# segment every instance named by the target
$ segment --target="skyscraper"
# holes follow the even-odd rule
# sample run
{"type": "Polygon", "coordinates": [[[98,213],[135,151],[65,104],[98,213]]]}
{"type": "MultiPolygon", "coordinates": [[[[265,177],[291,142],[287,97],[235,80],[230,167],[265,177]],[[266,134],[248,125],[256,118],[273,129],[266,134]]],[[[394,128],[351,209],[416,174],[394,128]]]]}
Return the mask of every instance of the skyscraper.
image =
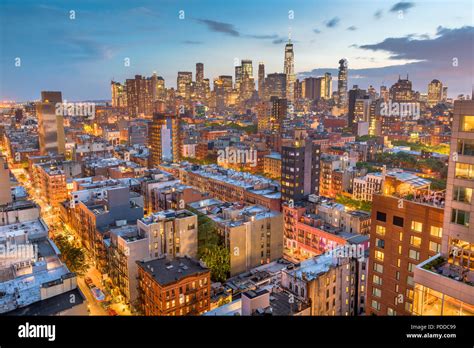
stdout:
{"type": "Polygon", "coordinates": [[[280,73],[275,73],[271,74],[268,74],[265,80],[265,96],[267,100],[272,97],[285,98],[286,92],[286,74],[280,73]]]}
{"type": "Polygon", "coordinates": [[[177,81],[177,94],[182,97],[186,99],[189,99],[191,95],[192,76],[192,72],[178,72],[177,81]]]}
{"type": "Polygon", "coordinates": [[[196,63],[196,83],[200,84],[203,82],[204,76],[204,64],[202,63],[196,63]]]}
{"type": "Polygon", "coordinates": [[[253,69],[252,60],[241,60],[241,66],[242,74],[240,88],[240,95],[242,100],[246,100],[251,98],[255,89],[253,74],[253,69]]]}
{"type": "Polygon", "coordinates": [[[138,116],[142,114],[147,115],[151,115],[153,111],[153,80],[156,86],[158,82],[156,78],[146,78],[141,75],[135,75],[134,79],[127,79],[126,83],[127,105],[129,116],[138,116]]]}
{"type": "Polygon", "coordinates": [[[57,92],[41,91],[41,102],[36,104],[36,111],[38,119],[38,127],[40,151],[41,155],[54,154],[65,154],[65,140],[64,125],[63,121],[64,115],[56,113],[56,103],[62,103],[62,96],[61,92],[57,92]]]}
{"type": "Polygon", "coordinates": [[[347,92],[348,64],[346,59],[342,59],[339,61],[338,84],[338,107],[342,109],[347,109],[347,92]]]}
{"type": "Polygon", "coordinates": [[[126,107],[127,105],[127,99],[126,90],[125,86],[118,82],[112,81],[111,82],[111,101],[112,107],[119,107],[117,108],[126,107]]]}
{"type": "Polygon", "coordinates": [[[294,85],[295,81],[294,66],[294,56],[293,45],[290,39],[285,47],[284,64],[284,72],[286,76],[286,97],[290,102],[294,102],[294,85]]]}
{"type": "Polygon", "coordinates": [[[261,62],[259,63],[258,72],[258,95],[260,100],[264,100],[265,98],[265,67],[263,62],[261,62]]]}
{"type": "Polygon", "coordinates": [[[397,82],[390,87],[390,98],[392,102],[415,102],[415,94],[412,88],[412,83],[409,79],[408,74],[406,79],[402,79],[400,76],[397,82]]]}
{"type": "Polygon", "coordinates": [[[439,80],[435,79],[428,84],[428,96],[427,101],[428,99],[428,104],[430,107],[434,106],[443,100],[443,85],[439,80]]]}

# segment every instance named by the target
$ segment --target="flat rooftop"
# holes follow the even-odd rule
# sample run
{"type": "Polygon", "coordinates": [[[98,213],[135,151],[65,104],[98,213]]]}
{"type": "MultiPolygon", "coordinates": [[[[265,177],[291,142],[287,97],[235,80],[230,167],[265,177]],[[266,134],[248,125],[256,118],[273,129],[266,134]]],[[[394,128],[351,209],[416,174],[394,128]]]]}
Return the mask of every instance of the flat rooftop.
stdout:
{"type": "Polygon", "coordinates": [[[165,258],[157,259],[145,262],[143,261],[138,261],[137,264],[146,272],[153,277],[158,284],[164,286],[171,284],[189,276],[203,274],[210,272],[208,268],[203,266],[197,261],[187,257],[178,257],[172,260],[170,260],[165,258]]]}

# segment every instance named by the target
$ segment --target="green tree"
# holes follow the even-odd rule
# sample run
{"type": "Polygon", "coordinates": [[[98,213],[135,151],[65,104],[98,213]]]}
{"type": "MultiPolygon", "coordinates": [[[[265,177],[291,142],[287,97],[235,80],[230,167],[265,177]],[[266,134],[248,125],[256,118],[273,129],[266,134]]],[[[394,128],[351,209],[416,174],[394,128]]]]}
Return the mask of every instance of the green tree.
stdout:
{"type": "Polygon", "coordinates": [[[219,245],[209,245],[203,252],[202,259],[211,272],[211,277],[213,281],[223,282],[228,279],[230,272],[230,253],[227,247],[219,245]]]}
{"type": "Polygon", "coordinates": [[[74,244],[74,240],[71,242],[66,236],[62,235],[57,235],[54,239],[54,241],[60,250],[62,258],[70,271],[75,273],[79,275],[84,275],[89,267],[85,254],[85,250],[81,247],[79,247],[74,244]]]}

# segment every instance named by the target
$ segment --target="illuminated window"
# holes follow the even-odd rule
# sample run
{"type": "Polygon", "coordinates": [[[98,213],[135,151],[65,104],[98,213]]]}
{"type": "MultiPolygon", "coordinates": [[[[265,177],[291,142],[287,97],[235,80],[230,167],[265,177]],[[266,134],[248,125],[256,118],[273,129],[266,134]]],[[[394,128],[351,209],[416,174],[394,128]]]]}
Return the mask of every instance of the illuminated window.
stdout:
{"type": "Polygon", "coordinates": [[[382,236],[385,236],[386,228],[384,226],[376,225],[376,233],[382,236]]]}
{"type": "Polygon", "coordinates": [[[410,238],[410,243],[412,246],[419,247],[421,246],[421,239],[420,237],[412,236],[410,238]]]}
{"type": "Polygon", "coordinates": [[[462,116],[460,124],[461,131],[471,132],[474,131],[474,116],[462,116]]]}
{"type": "Polygon", "coordinates": [[[471,203],[472,193],[472,188],[463,187],[459,186],[454,186],[453,193],[453,200],[465,203],[471,203]]]}
{"type": "Polygon", "coordinates": [[[412,221],[411,225],[411,229],[414,231],[418,232],[422,232],[423,224],[421,222],[413,221],[412,221]]]}
{"type": "Polygon", "coordinates": [[[384,253],[380,251],[376,250],[375,253],[375,258],[380,261],[383,261],[384,259],[384,253]]]}
{"type": "Polygon", "coordinates": [[[474,165],[465,163],[456,163],[455,170],[455,177],[461,179],[465,179],[470,180],[474,179],[474,165]]]}
{"type": "Polygon", "coordinates": [[[440,227],[435,226],[431,226],[430,232],[431,236],[437,237],[440,238],[442,237],[442,233],[443,229],[440,227]]]}

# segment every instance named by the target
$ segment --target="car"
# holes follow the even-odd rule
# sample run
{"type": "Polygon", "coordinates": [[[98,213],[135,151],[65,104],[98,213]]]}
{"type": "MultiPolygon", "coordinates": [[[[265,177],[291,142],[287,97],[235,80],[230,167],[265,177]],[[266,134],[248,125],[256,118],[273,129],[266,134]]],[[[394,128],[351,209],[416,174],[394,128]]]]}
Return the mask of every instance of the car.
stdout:
{"type": "Polygon", "coordinates": [[[103,292],[98,288],[94,286],[95,287],[91,287],[90,289],[95,299],[99,302],[103,302],[105,300],[105,296],[103,292]]]}
{"type": "Polygon", "coordinates": [[[111,316],[118,316],[118,313],[113,309],[109,308],[108,310],[108,314],[111,316]]]}
{"type": "Polygon", "coordinates": [[[93,282],[92,279],[90,277],[86,277],[84,280],[86,285],[90,287],[91,287],[92,284],[93,286],[93,282]]]}

